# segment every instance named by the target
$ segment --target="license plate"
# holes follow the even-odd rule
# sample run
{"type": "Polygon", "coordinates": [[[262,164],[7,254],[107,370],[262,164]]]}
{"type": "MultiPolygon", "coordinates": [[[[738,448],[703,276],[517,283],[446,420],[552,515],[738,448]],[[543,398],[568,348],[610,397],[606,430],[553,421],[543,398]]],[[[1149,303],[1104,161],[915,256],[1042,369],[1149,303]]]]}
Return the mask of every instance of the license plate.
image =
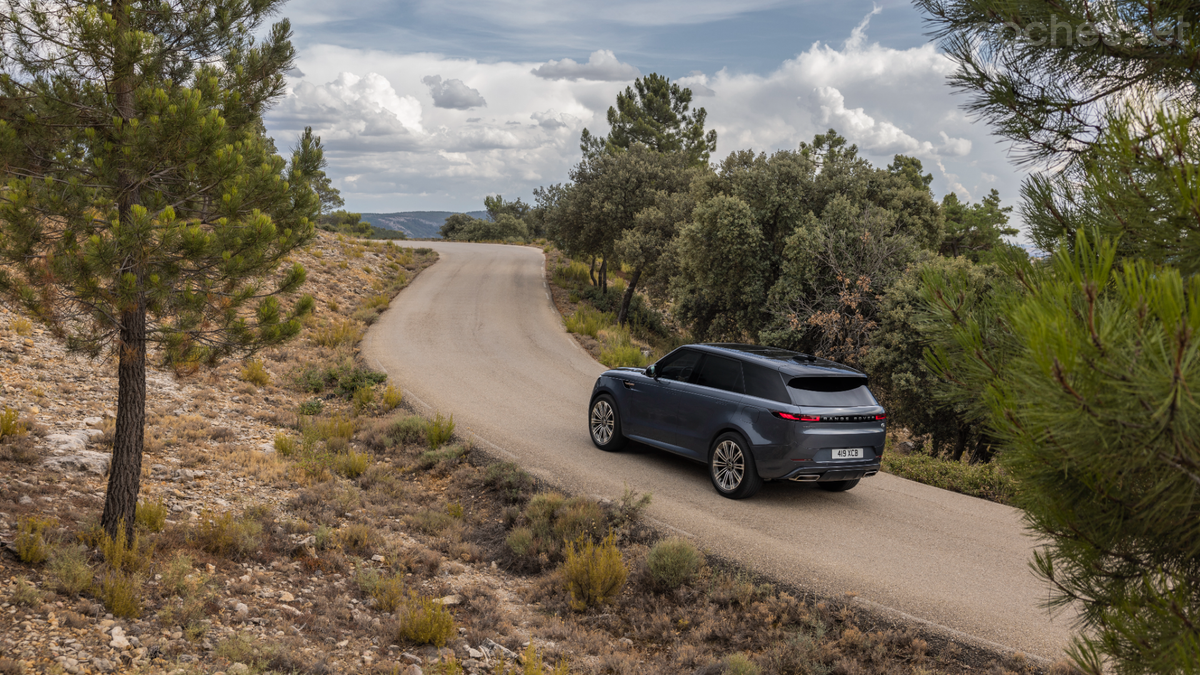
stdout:
{"type": "Polygon", "coordinates": [[[863,448],[841,448],[832,450],[832,460],[840,460],[863,459],[863,448]]]}

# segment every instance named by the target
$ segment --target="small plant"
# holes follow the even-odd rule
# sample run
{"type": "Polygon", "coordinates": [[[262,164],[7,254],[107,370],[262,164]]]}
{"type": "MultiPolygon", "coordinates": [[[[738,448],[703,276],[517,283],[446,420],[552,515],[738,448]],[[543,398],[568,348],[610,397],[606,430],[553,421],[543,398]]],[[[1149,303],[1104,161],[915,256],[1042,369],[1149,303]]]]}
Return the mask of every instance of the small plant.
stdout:
{"type": "Polygon", "coordinates": [[[314,544],[317,550],[326,550],[332,548],[335,544],[336,531],[326,525],[321,525],[313,532],[314,544]]]}
{"type": "Polygon", "coordinates": [[[12,330],[22,337],[29,337],[32,332],[32,325],[30,321],[24,318],[18,318],[10,324],[12,330]]]}
{"type": "Polygon", "coordinates": [[[30,516],[18,520],[18,531],[14,542],[19,560],[27,564],[40,564],[48,558],[49,548],[46,539],[47,531],[58,522],[53,519],[41,519],[34,516],[30,516]]]}
{"type": "Polygon", "coordinates": [[[135,528],[131,541],[125,534],[124,522],[120,521],[117,528],[119,536],[115,538],[109,537],[107,532],[101,532],[98,544],[103,554],[106,563],[112,571],[139,571],[151,557],[149,551],[142,550],[140,535],[135,528]]]}
{"type": "Polygon", "coordinates": [[[568,332],[589,336],[598,339],[600,331],[614,324],[615,320],[611,314],[605,313],[587,305],[582,305],[569,317],[564,320],[568,332]]]}
{"type": "Polygon", "coordinates": [[[375,608],[380,611],[390,613],[394,611],[401,605],[405,598],[405,591],[404,578],[399,574],[395,574],[385,577],[381,577],[376,573],[375,583],[366,591],[375,601],[375,608]]]}
{"type": "Polygon", "coordinates": [[[338,532],[337,538],[342,547],[348,551],[360,555],[370,554],[379,541],[379,535],[372,526],[364,523],[354,523],[341,528],[338,532]]]}
{"type": "Polygon", "coordinates": [[[731,655],[725,659],[725,669],[723,672],[729,675],[760,675],[761,671],[759,667],[744,654],[739,652],[731,655]]]}
{"type": "Polygon", "coordinates": [[[650,574],[655,583],[661,588],[672,590],[693,580],[702,565],[702,559],[700,554],[692,543],[686,539],[676,536],[660,541],[651,548],[647,561],[650,574]]]}
{"type": "Polygon", "coordinates": [[[43,595],[26,577],[18,577],[12,594],[9,598],[10,602],[15,605],[26,606],[32,607],[40,604],[43,599],[43,595]]]}
{"type": "Polygon", "coordinates": [[[426,437],[432,450],[436,450],[442,445],[450,441],[453,436],[455,425],[452,413],[447,419],[439,411],[434,419],[427,420],[425,425],[426,437]]]}
{"type": "Polygon", "coordinates": [[[616,506],[615,512],[615,525],[620,526],[632,525],[639,521],[643,512],[652,503],[652,493],[646,493],[639,496],[627,484],[623,493],[616,506]]]}
{"type": "Polygon", "coordinates": [[[152,532],[160,532],[164,527],[168,510],[161,499],[155,502],[141,502],[136,505],[135,518],[138,526],[147,531],[152,532]]]}
{"type": "Polygon", "coordinates": [[[188,555],[181,553],[177,553],[168,564],[162,575],[161,586],[164,591],[172,595],[182,595],[190,590],[189,578],[193,572],[194,560],[188,555]]]}
{"type": "Polygon", "coordinates": [[[337,471],[349,479],[356,479],[365,472],[372,462],[372,458],[370,454],[366,453],[361,453],[351,450],[343,454],[337,456],[337,471]]]}
{"type": "Polygon", "coordinates": [[[374,402],[375,396],[374,388],[370,386],[364,386],[356,390],[352,397],[352,401],[356,412],[360,413],[371,407],[374,402]]]}
{"type": "Polygon", "coordinates": [[[410,525],[414,528],[427,534],[439,534],[451,526],[456,520],[444,511],[432,509],[422,509],[408,519],[410,525]]]}
{"type": "Polygon", "coordinates": [[[506,539],[506,543],[510,549],[517,555],[521,557],[533,556],[537,554],[537,544],[532,530],[528,527],[518,527],[511,530],[506,539]]]}
{"type": "Polygon", "coordinates": [[[466,454],[466,449],[459,445],[455,445],[441,450],[432,450],[424,452],[417,457],[416,464],[418,468],[426,470],[441,465],[451,465],[466,454]]]}
{"type": "Polygon", "coordinates": [[[314,416],[320,414],[323,409],[323,401],[319,398],[312,398],[301,403],[298,407],[298,414],[306,416],[314,416]]]}
{"type": "Polygon", "coordinates": [[[354,419],[335,416],[330,418],[302,418],[299,425],[305,445],[309,446],[318,441],[328,441],[334,438],[342,438],[348,440],[353,437],[356,430],[356,425],[354,419]]]}
{"type": "Polygon", "coordinates": [[[463,519],[465,515],[465,510],[463,506],[460,502],[451,502],[446,505],[446,511],[448,515],[457,520],[463,519]]]}
{"type": "Polygon", "coordinates": [[[591,606],[604,603],[619,593],[627,577],[627,569],[615,541],[615,533],[611,533],[597,545],[589,537],[567,545],[566,560],[563,565],[563,575],[571,607],[577,611],[581,611],[591,606]]]}
{"type": "Polygon", "coordinates": [[[362,336],[363,332],[355,321],[349,319],[345,319],[317,329],[312,334],[313,342],[321,346],[333,348],[343,345],[350,345],[356,343],[362,336]]]}
{"type": "Polygon", "coordinates": [[[382,401],[386,410],[392,410],[400,405],[403,399],[402,391],[392,385],[388,385],[384,391],[382,397],[382,401]]]}
{"type": "Polygon", "coordinates": [[[297,452],[297,442],[292,438],[281,433],[276,435],[274,442],[274,450],[282,457],[291,457],[297,452]]]}
{"type": "Polygon", "coordinates": [[[253,360],[247,362],[241,373],[241,377],[245,381],[260,387],[269,385],[271,380],[270,374],[266,371],[262,360],[253,360]]]}
{"type": "Polygon", "coordinates": [[[91,568],[87,563],[85,548],[81,545],[68,545],[56,549],[52,552],[48,566],[50,574],[55,582],[57,590],[69,596],[76,596],[91,587],[93,577],[91,568]]]}
{"type": "Polygon", "coordinates": [[[534,478],[513,462],[499,462],[488,466],[484,473],[484,484],[500,492],[506,501],[510,503],[522,503],[537,485],[534,478]]]}
{"type": "Polygon", "coordinates": [[[261,545],[262,525],[259,521],[245,515],[241,518],[235,518],[230,511],[216,517],[208,510],[202,515],[200,524],[195,533],[195,537],[200,547],[210,554],[232,558],[243,558],[257,551],[261,545]]]}
{"type": "Polygon", "coordinates": [[[430,644],[440,648],[457,632],[453,617],[446,607],[432,599],[419,597],[415,592],[410,592],[408,597],[398,609],[397,613],[399,638],[419,645],[430,644]]]}
{"type": "Polygon", "coordinates": [[[388,431],[388,435],[401,445],[409,445],[424,444],[426,440],[426,422],[418,416],[413,415],[404,417],[396,421],[388,431]]]}
{"type": "Polygon", "coordinates": [[[100,597],[106,609],[116,617],[121,618],[135,618],[141,615],[141,580],[132,574],[112,571],[105,576],[100,585],[99,592],[100,597]]]}
{"type": "Polygon", "coordinates": [[[29,432],[24,423],[19,420],[17,411],[9,408],[5,406],[3,413],[0,413],[0,439],[7,437],[12,437],[23,436],[29,432]]]}

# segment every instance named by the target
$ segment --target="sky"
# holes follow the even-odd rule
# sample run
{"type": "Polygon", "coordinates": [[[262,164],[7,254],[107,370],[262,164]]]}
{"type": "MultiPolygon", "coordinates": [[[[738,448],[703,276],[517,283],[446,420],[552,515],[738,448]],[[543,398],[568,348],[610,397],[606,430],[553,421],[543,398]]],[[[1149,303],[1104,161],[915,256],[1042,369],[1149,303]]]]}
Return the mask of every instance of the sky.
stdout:
{"type": "Polygon", "coordinates": [[[660,73],[693,89],[693,105],[707,109],[707,125],[719,133],[714,162],[737,150],[768,152],[794,148],[832,127],[859,147],[860,154],[882,168],[897,154],[916,156],[934,177],[932,188],[939,199],[951,190],[972,203],[996,187],[1004,205],[1015,205],[1023,172],[1009,158],[1006,146],[960,108],[966,101],[945,83],[954,66],[927,38],[921,16],[907,1],[799,0],[610,0],[600,3],[577,0],[362,0],[352,3],[292,0],[281,11],[292,22],[297,57],[285,97],[266,114],[267,129],[283,151],[310,125],[325,144],[328,175],[351,211],[479,210],[490,193],[531,201],[535,187],[568,181],[568,170],[580,160],[579,137],[584,128],[599,136],[607,133],[606,111],[637,76],[660,73]]]}

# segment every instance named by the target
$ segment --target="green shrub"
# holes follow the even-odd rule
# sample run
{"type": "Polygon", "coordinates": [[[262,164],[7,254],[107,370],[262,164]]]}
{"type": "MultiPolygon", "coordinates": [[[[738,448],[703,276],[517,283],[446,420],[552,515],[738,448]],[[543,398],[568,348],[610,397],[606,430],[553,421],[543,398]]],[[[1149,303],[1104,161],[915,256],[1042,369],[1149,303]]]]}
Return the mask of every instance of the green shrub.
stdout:
{"type": "Polygon", "coordinates": [[[340,438],[348,440],[353,437],[356,430],[356,425],[353,419],[336,416],[329,418],[300,418],[299,427],[305,444],[310,445],[318,441],[328,441],[334,438],[340,438]]]}
{"type": "Polygon", "coordinates": [[[384,383],[387,378],[386,374],[380,373],[355,365],[352,360],[348,359],[337,365],[331,366],[309,366],[297,372],[295,376],[295,384],[299,390],[314,393],[321,393],[331,388],[339,397],[350,399],[361,387],[384,383]]]}
{"type": "Polygon", "coordinates": [[[427,534],[438,534],[452,525],[456,521],[453,517],[444,511],[433,509],[422,509],[415,514],[407,519],[411,527],[427,534]]]}
{"type": "Polygon", "coordinates": [[[599,311],[588,305],[582,305],[570,316],[565,319],[566,328],[569,332],[598,338],[599,332],[615,323],[613,315],[599,311]]]}
{"type": "Polygon", "coordinates": [[[390,613],[396,610],[404,600],[404,577],[399,574],[394,574],[387,577],[381,578],[369,594],[375,601],[375,608],[381,611],[390,613]]]}
{"type": "Polygon", "coordinates": [[[375,393],[373,387],[369,386],[364,386],[355,391],[352,397],[352,401],[356,412],[360,413],[371,407],[375,399],[375,393]]]}
{"type": "Polygon", "coordinates": [[[536,541],[532,530],[528,527],[517,527],[510,531],[506,539],[506,543],[515,554],[522,557],[537,555],[536,541]]]}
{"type": "Polygon", "coordinates": [[[314,343],[321,346],[333,348],[343,345],[353,345],[361,339],[363,332],[354,320],[344,319],[319,328],[314,330],[311,337],[314,343]]]}
{"type": "Polygon", "coordinates": [[[44,599],[44,595],[25,577],[17,577],[14,590],[8,601],[15,605],[34,607],[40,605],[44,599]]]}
{"type": "Polygon", "coordinates": [[[403,399],[402,391],[392,385],[388,385],[384,391],[382,397],[382,401],[386,410],[392,410],[400,405],[403,399]]]}
{"type": "Polygon", "coordinates": [[[264,365],[261,360],[253,360],[247,362],[241,373],[241,377],[245,381],[260,387],[269,385],[271,379],[269,374],[265,369],[264,365]]]}
{"type": "Polygon", "coordinates": [[[153,546],[144,546],[139,532],[135,529],[131,540],[124,535],[125,527],[123,521],[118,524],[119,536],[114,539],[108,536],[107,532],[101,531],[98,545],[110,570],[133,572],[142,570],[153,556],[153,546]]]}
{"type": "Polygon", "coordinates": [[[168,510],[161,499],[155,502],[141,502],[136,505],[135,518],[138,526],[150,532],[160,532],[164,527],[168,510]]]}
{"type": "Polygon", "coordinates": [[[1016,496],[1017,488],[1014,480],[996,463],[973,464],[942,459],[923,454],[901,455],[886,452],[882,459],[882,470],[891,474],[940,488],[1005,504],[1013,505],[1016,496]]]}
{"type": "Polygon", "coordinates": [[[323,409],[323,401],[319,398],[312,398],[301,403],[298,408],[298,414],[306,416],[314,416],[319,414],[323,409]]]}
{"type": "Polygon", "coordinates": [[[29,516],[19,520],[14,544],[17,550],[18,559],[27,564],[40,564],[48,558],[49,552],[49,547],[46,539],[47,531],[58,522],[53,519],[42,519],[35,516],[29,516]]]}
{"type": "Polygon", "coordinates": [[[646,493],[639,496],[627,484],[622,495],[616,505],[613,526],[621,527],[633,524],[639,521],[643,512],[652,503],[652,493],[646,493]]]}
{"type": "Polygon", "coordinates": [[[371,464],[373,460],[371,455],[367,453],[360,453],[352,450],[337,456],[337,469],[341,474],[350,479],[355,479],[362,475],[371,464]]]}
{"type": "Polygon", "coordinates": [[[161,587],[165,592],[171,595],[179,595],[187,592],[190,586],[188,577],[192,574],[194,561],[191,557],[178,551],[168,564],[162,574],[161,587]]]}
{"type": "Polygon", "coordinates": [[[466,449],[459,445],[455,445],[439,450],[434,450],[426,451],[419,455],[416,461],[418,468],[425,470],[441,465],[443,466],[452,465],[465,455],[466,449]]]}
{"type": "Polygon", "coordinates": [[[648,556],[648,569],[655,584],[661,588],[672,590],[692,581],[700,569],[702,562],[701,554],[689,540],[676,536],[658,542],[651,549],[648,556]]]}
{"type": "Polygon", "coordinates": [[[18,318],[11,322],[10,326],[14,332],[23,337],[29,337],[32,333],[32,324],[28,319],[22,318],[18,318]]]}
{"type": "Polygon", "coordinates": [[[372,526],[364,523],[353,523],[345,526],[338,531],[337,540],[345,550],[358,555],[369,555],[378,544],[380,540],[380,536],[372,526]]]}
{"type": "Polygon", "coordinates": [[[313,532],[314,544],[317,550],[326,550],[332,548],[336,542],[336,531],[326,525],[321,525],[313,532]]]}
{"type": "Polygon", "coordinates": [[[114,571],[110,571],[102,580],[99,590],[100,598],[107,610],[117,618],[138,618],[141,613],[141,581],[136,575],[114,571]]]}
{"type": "Polygon", "coordinates": [[[505,500],[511,503],[519,503],[525,501],[527,495],[536,488],[536,480],[516,464],[511,462],[499,462],[488,466],[484,473],[484,484],[500,492],[505,500]]]}
{"type": "Polygon", "coordinates": [[[257,551],[262,543],[262,524],[257,520],[244,514],[242,518],[235,518],[231,511],[215,517],[211,512],[205,511],[202,515],[200,524],[195,533],[195,538],[199,546],[208,553],[219,556],[234,559],[244,558],[257,551]]]}
{"type": "Polygon", "coordinates": [[[628,328],[620,328],[614,327],[601,331],[600,336],[602,344],[599,360],[602,364],[613,368],[626,366],[643,367],[649,365],[649,359],[642,351],[640,347],[633,343],[628,328]]]}
{"type": "MultiPolygon", "coordinates": [[[[604,510],[596,501],[586,497],[567,498],[560,494],[551,492],[537,495],[530,500],[523,513],[524,520],[532,535],[532,540],[527,546],[520,536],[517,541],[526,551],[524,556],[536,556],[544,553],[552,560],[562,559],[564,542],[574,542],[584,539],[594,542],[600,540],[609,526],[604,510]]],[[[521,554],[509,544],[515,553],[521,554]]]]}
{"type": "Polygon", "coordinates": [[[70,545],[57,548],[50,555],[48,569],[58,591],[71,596],[77,595],[91,587],[93,578],[92,570],[87,563],[86,548],[81,545],[70,545]]]}
{"type": "Polygon", "coordinates": [[[447,419],[439,411],[434,418],[426,421],[425,430],[427,440],[432,450],[436,450],[442,445],[450,441],[453,436],[455,425],[452,413],[447,419]]]}
{"type": "Polygon", "coordinates": [[[11,436],[22,436],[27,433],[27,429],[24,424],[19,419],[18,411],[9,408],[5,406],[3,413],[0,413],[0,439],[11,436]]]}
{"type": "Polygon", "coordinates": [[[410,592],[408,597],[398,609],[397,613],[399,638],[418,645],[429,644],[439,647],[444,646],[447,641],[457,633],[454,620],[447,608],[432,599],[419,597],[416,593],[410,592]]]}
{"type": "Polygon", "coordinates": [[[579,262],[571,261],[568,265],[559,266],[555,268],[552,275],[552,279],[554,284],[566,289],[581,288],[590,284],[589,267],[579,262]]]}
{"type": "Polygon", "coordinates": [[[389,436],[402,445],[412,445],[425,444],[427,440],[427,429],[426,422],[418,416],[413,415],[404,417],[394,422],[389,431],[389,436]]]}
{"type": "Polygon", "coordinates": [[[581,611],[591,606],[604,603],[619,593],[627,577],[627,570],[620,551],[615,542],[615,534],[611,533],[597,545],[589,537],[568,545],[563,570],[563,576],[571,607],[577,611],[581,611]]]}

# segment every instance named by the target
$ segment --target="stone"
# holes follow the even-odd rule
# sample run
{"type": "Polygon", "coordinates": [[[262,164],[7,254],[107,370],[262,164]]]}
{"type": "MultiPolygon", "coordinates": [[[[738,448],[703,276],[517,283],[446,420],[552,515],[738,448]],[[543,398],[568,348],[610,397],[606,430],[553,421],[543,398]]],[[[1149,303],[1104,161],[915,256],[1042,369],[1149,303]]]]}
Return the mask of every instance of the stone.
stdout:
{"type": "Polygon", "coordinates": [[[249,665],[242,663],[233,663],[227,670],[228,675],[247,675],[250,671],[249,665]]]}
{"type": "Polygon", "coordinates": [[[235,605],[234,610],[237,617],[241,619],[244,619],[248,617],[249,613],[247,605],[239,602],[235,605]]]}
{"type": "Polygon", "coordinates": [[[444,606],[449,606],[461,604],[462,600],[461,596],[457,595],[448,595],[433,601],[444,606]]]}
{"type": "Polygon", "coordinates": [[[109,660],[101,658],[102,659],[96,659],[92,661],[92,666],[98,671],[104,673],[113,672],[115,668],[114,664],[109,660]]]}
{"type": "Polygon", "coordinates": [[[295,600],[294,596],[290,593],[285,591],[281,591],[278,599],[282,602],[292,602],[295,600]]]}
{"type": "Polygon", "coordinates": [[[419,656],[416,655],[409,652],[403,652],[400,657],[409,664],[419,664],[423,663],[423,659],[419,656]]]}
{"type": "Polygon", "coordinates": [[[112,458],[110,454],[81,449],[71,454],[65,454],[45,458],[43,466],[60,471],[79,471],[99,475],[106,475],[112,458]]]}
{"type": "Polygon", "coordinates": [[[67,434],[53,434],[46,436],[46,441],[52,445],[56,450],[64,452],[77,452],[86,450],[86,441],[75,435],[67,434]]]}
{"type": "Polygon", "coordinates": [[[371,560],[374,562],[384,563],[385,561],[385,557],[381,555],[377,554],[376,554],[372,556],[371,560]]]}
{"type": "Polygon", "coordinates": [[[915,443],[908,441],[904,441],[897,444],[895,448],[896,453],[900,455],[909,455],[915,451],[916,447],[915,443]]]}
{"type": "Polygon", "coordinates": [[[28,505],[33,503],[33,500],[27,495],[22,495],[19,501],[19,505],[28,505]]]}
{"type": "Polygon", "coordinates": [[[475,648],[468,647],[467,652],[469,658],[478,660],[483,658],[483,653],[475,648]]]}
{"type": "Polygon", "coordinates": [[[123,629],[119,626],[114,626],[110,633],[112,639],[109,643],[109,646],[116,649],[126,649],[132,647],[129,641],[125,636],[123,629]]]}
{"type": "Polygon", "coordinates": [[[103,423],[103,419],[100,417],[87,417],[82,420],[83,424],[89,427],[100,427],[103,423]]]}

